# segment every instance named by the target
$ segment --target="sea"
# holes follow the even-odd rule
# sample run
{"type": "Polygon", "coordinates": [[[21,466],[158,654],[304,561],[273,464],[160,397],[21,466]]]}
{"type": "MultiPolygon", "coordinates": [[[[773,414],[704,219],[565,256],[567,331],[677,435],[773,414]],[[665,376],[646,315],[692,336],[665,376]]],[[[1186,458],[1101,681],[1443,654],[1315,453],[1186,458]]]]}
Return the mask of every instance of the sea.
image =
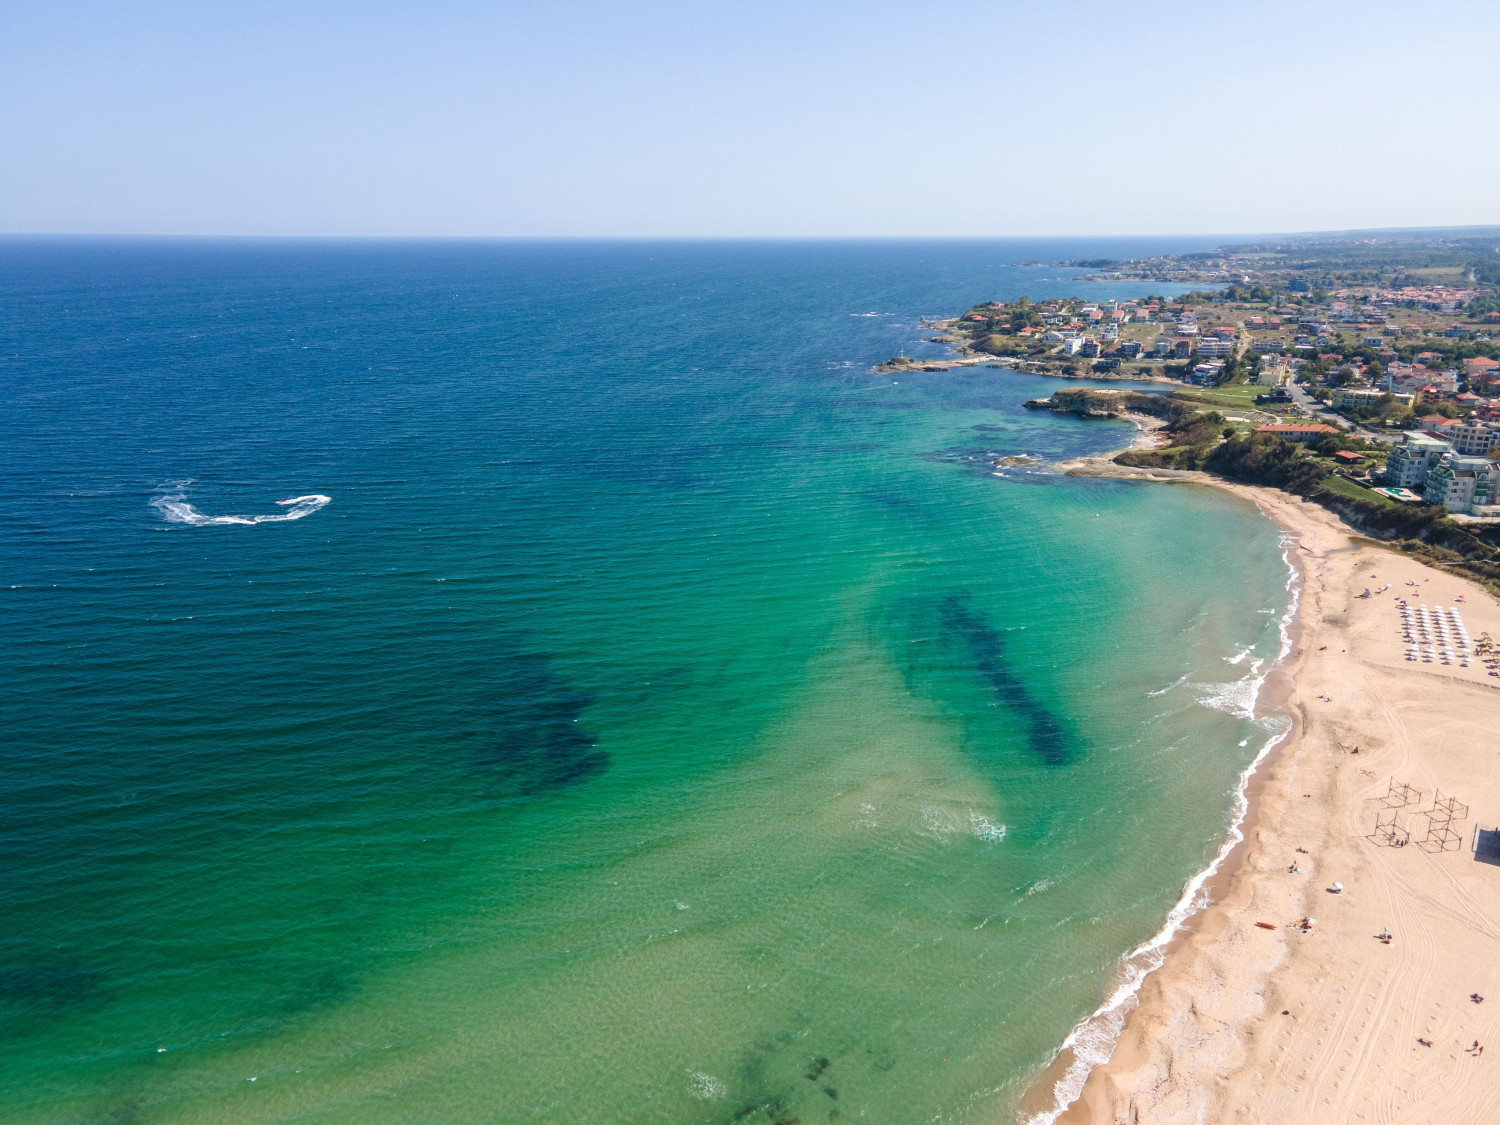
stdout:
{"type": "Polygon", "coordinates": [[[877,375],[887,357],[949,355],[927,321],[994,298],[1141,297],[1163,284],[1088,281],[1054,261],[1210,248],[1211,241],[340,241],[8,239],[0,242],[0,904],[0,1120],[33,1123],[627,1123],[1010,1122],[1066,1041],[1073,1061],[1055,1099],[1074,1091],[1235,833],[1245,773],[1282,729],[1255,705],[1295,596],[1278,530],[1245,501],[1206,487],[1066,477],[1051,463],[1128,445],[1131,425],[1024,410],[1024,401],[1072,384],[992,366],[877,375]]]}

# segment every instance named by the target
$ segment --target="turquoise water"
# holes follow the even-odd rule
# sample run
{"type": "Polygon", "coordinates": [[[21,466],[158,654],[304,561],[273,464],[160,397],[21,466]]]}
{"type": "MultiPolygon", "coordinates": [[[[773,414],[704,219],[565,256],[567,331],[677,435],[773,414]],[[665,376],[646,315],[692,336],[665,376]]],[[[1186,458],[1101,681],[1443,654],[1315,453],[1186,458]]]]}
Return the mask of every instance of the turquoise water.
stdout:
{"type": "Polygon", "coordinates": [[[714,1122],[1004,1120],[1068,1032],[1108,991],[1122,953],[1151,935],[1225,835],[1236,778],[1267,738],[1249,713],[1258,662],[1274,656],[1287,576],[1274,528],[1250,508],[1210,491],[990,469],[995,453],[1061,458],[1120,446],[1128,428],[1021,410],[1056,382],[988,368],[877,377],[869,368],[892,353],[941,354],[918,321],[989,297],[1140,294],[1006,263],[1111,252],[1021,244],[375,244],[10,242],[0,246],[0,368],[5,376],[0,695],[4,710],[0,965],[0,1118],[29,1121],[714,1122]]]}

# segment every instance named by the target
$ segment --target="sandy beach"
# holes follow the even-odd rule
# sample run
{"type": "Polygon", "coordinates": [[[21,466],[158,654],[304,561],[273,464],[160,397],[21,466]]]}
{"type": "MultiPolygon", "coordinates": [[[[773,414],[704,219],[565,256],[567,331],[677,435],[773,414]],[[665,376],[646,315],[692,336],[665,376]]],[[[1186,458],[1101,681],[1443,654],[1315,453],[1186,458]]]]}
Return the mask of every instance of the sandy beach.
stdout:
{"type": "MultiPolygon", "coordinates": [[[[1290,535],[1304,582],[1291,655],[1263,692],[1262,710],[1288,713],[1295,726],[1251,782],[1244,838],[1207,889],[1213,902],[1193,917],[1143,984],[1108,1062],[1094,1068],[1062,1123],[1306,1122],[1474,1123],[1500,1121],[1500,859],[1475,854],[1476,831],[1500,824],[1500,683],[1477,658],[1467,666],[1408,660],[1398,598],[1416,607],[1456,607],[1471,637],[1500,637],[1500,604],[1482,588],[1360,539],[1327,510],[1275,490],[1233,485],[1197,474],[1172,474],[1233,491],[1258,505],[1290,535]],[[1446,846],[1432,833],[1450,796],[1458,801],[1446,846]],[[1377,819],[1410,836],[1404,847],[1377,834],[1377,819]]],[[[1070,467],[1083,475],[1121,470],[1098,459],[1070,467]]],[[[1065,1059],[1043,1078],[1049,1094],[1065,1059]]]]}

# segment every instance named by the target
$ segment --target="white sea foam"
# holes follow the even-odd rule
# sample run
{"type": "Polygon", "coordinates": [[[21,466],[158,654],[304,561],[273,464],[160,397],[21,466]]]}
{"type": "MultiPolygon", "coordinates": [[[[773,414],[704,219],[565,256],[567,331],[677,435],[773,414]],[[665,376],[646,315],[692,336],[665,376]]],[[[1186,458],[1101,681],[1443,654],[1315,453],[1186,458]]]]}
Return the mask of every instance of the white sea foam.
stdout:
{"type": "Polygon", "coordinates": [[[996,842],[1004,839],[1007,833],[1007,827],[1003,824],[997,825],[981,815],[971,811],[969,815],[970,832],[977,838],[981,840],[996,842]]]}
{"type": "Polygon", "coordinates": [[[1186,672],[1171,684],[1159,689],[1147,692],[1147,697],[1158,697],[1185,683],[1191,674],[1186,672]]]}
{"type": "Polygon", "coordinates": [[[1262,662],[1256,659],[1252,664],[1248,675],[1239,680],[1226,683],[1195,683],[1191,685],[1196,691],[1199,703],[1203,706],[1222,711],[1240,718],[1255,719],[1255,706],[1265,675],[1261,674],[1262,662]]]}
{"type": "Polygon", "coordinates": [[[285,522],[300,519],[323,508],[332,500],[330,496],[319,494],[309,494],[278,501],[277,505],[285,509],[281,512],[250,516],[233,515],[211,516],[203,513],[187,502],[185,488],[190,482],[183,482],[169,486],[152,499],[151,503],[167,522],[197,526],[252,525],[274,522],[285,522]]]}
{"type": "Polygon", "coordinates": [[[929,805],[923,807],[921,811],[923,826],[917,833],[944,844],[965,832],[977,839],[988,842],[997,842],[1004,839],[1008,830],[1006,825],[996,823],[974,810],[968,809],[966,823],[959,810],[948,807],[929,805]]]}
{"type": "Polygon", "coordinates": [[[721,1099],[727,1094],[727,1087],[721,1080],[707,1073],[689,1070],[689,1088],[692,1095],[702,1100],[716,1100],[721,1099]]]}
{"type": "MultiPolygon", "coordinates": [[[[1211,862],[1189,880],[1161,929],[1154,936],[1125,955],[1120,961],[1115,986],[1100,1006],[1070,1032],[1057,1053],[1071,1050],[1072,1060],[1053,1088],[1053,1107],[1027,1117],[1021,1125],[1052,1125],[1080,1094],[1091,1070],[1108,1060],[1129,1012],[1135,1006],[1142,981],[1164,962],[1166,947],[1188,919],[1210,902],[1204,888],[1234,848],[1244,839],[1242,824],[1249,807],[1246,792],[1250,780],[1266,757],[1285,739],[1292,725],[1283,721],[1240,775],[1234,794],[1229,831],[1211,862]]],[[[1275,662],[1283,660],[1291,649],[1290,625],[1295,618],[1301,595],[1300,577],[1291,557],[1297,538],[1285,533],[1279,538],[1288,572],[1288,606],[1279,623],[1280,644],[1275,662]]],[[[1257,661],[1250,676],[1240,683],[1253,682],[1256,694],[1264,680],[1257,661]]],[[[1253,718],[1254,697],[1248,705],[1253,718]]]]}

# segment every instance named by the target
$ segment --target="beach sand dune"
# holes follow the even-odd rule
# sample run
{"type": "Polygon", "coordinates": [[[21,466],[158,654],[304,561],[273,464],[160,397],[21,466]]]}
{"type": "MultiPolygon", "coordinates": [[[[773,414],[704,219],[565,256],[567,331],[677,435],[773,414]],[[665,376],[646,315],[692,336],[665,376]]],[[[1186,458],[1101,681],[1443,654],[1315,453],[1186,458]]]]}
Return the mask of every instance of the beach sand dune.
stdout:
{"type": "Polygon", "coordinates": [[[1299,728],[1256,780],[1245,843],[1210,908],[1198,916],[1160,970],[1147,979],[1110,1062],[1096,1069],[1062,1122],[1129,1123],[1469,1123],[1500,1122],[1500,862],[1475,853],[1476,832],[1500,823],[1500,683],[1478,659],[1469,668],[1407,660],[1397,601],[1458,607],[1471,636],[1500,637],[1500,606],[1485,590],[1388,550],[1363,544],[1332,514],[1277,491],[1233,486],[1299,538],[1295,551],[1306,577],[1295,656],[1283,675],[1278,703],[1293,714],[1299,728]],[[1468,806],[1468,816],[1452,819],[1446,849],[1431,835],[1438,792],[1468,806]],[[1411,839],[1404,847],[1375,834],[1378,821],[1391,821],[1411,839]],[[1305,933],[1291,924],[1308,916],[1316,921],[1305,933]],[[1391,796],[1392,781],[1411,789],[1391,796]]]}

